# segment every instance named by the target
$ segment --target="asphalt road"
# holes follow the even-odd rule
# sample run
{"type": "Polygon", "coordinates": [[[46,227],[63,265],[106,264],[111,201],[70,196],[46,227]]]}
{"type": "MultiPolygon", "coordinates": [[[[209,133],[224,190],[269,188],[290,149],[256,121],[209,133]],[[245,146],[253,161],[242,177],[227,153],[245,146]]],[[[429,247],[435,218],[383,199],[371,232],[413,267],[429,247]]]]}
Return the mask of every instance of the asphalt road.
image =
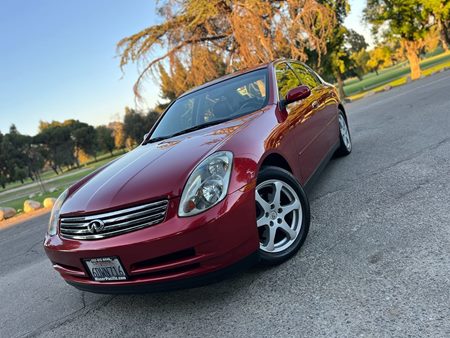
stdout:
{"type": "Polygon", "coordinates": [[[156,294],[123,296],[98,295],[80,292],[65,284],[51,267],[43,252],[41,243],[48,215],[36,218],[0,232],[0,336],[137,336],[340,336],[450,336],[450,72],[449,71],[347,105],[354,146],[352,156],[333,160],[327,167],[310,193],[313,219],[309,237],[299,254],[287,263],[271,269],[253,269],[223,282],[201,288],[156,294]]]}

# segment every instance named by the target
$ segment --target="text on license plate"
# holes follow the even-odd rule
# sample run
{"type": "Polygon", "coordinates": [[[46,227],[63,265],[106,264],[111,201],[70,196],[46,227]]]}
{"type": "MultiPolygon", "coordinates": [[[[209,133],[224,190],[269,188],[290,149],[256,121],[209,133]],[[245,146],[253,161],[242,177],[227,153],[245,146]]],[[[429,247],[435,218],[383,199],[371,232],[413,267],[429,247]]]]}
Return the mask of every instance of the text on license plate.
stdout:
{"type": "Polygon", "coordinates": [[[118,258],[112,257],[105,257],[101,258],[97,258],[85,260],[86,265],[91,275],[95,281],[113,281],[126,280],[127,277],[121,264],[118,258]]]}

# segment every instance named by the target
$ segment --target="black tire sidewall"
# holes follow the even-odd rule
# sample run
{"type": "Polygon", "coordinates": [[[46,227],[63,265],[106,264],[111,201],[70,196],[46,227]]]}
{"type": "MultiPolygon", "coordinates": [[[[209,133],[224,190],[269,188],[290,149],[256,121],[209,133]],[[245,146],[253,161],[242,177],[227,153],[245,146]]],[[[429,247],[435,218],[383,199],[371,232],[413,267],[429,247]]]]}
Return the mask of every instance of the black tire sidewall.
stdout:
{"type": "Polygon", "coordinates": [[[340,145],[336,153],[339,156],[345,156],[350,154],[353,148],[352,139],[350,132],[349,125],[348,127],[348,122],[344,113],[340,110],[339,111],[339,116],[342,116],[347,126],[348,131],[350,140],[351,147],[350,150],[348,150],[344,143],[341,133],[339,122],[338,120],[339,135],[340,145]]]}
{"type": "Polygon", "coordinates": [[[274,253],[268,253],[259,249],[258,250],[261,264],[266,265],[276,265],[285,261],[297,253],[297,252],[303,244],[308,234],[310,221],[310,208],[308,199],[304,190],[296,178],[289,172],[283,169],[277,167],[267,166],[260,171],[257,181],[257,186],[262,182],[273,179],[281,180],[293,188],[299,197],[302,208],[302,213],[303,213],[301,229],[299,234],[293,244],[288,248],[280,252],[274,253]]]}

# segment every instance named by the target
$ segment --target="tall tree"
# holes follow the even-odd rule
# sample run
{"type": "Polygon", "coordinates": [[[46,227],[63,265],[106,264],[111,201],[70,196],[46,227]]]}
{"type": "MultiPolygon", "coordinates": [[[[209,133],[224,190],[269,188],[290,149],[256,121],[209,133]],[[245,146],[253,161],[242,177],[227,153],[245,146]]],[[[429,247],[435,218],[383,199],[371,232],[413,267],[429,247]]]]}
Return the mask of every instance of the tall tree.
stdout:
{"type": "Polygon", "coordinates": [[[378,74],[379,69],[383,69],[392,65],[392,53],[388,46],[387,46],[383,44],[383,45],[376,46],[374,49],[369,52],[369,59],[367,62],[367,66],[371,71],[375,71],[377,76],[378,74]]]}
{"type": "Polygon", "coordinates": [[[364,13],[365,20],[372,24],[374,34],[378,34],[381,29],[385,37],[394,38],[399,38],[402,47],[405,51],[410,65],[411,73],[411,79],[417,79],[421,77],[420,61],[419,54],[425,43],[425,39],[431,28],[432,24],[429,19],[429,12],[424,4],[426,0],[368,0],[364,13]]]}
{"type": "Polygon", "coordinates": [[[74,155],[74,143],[71,136],[71,128],[55,121],[51,123],[42,122],[40,125],[40,133],[34,137],[34,142],[42,146],[44,152],[44,156],[48,161],[51,167],[57,175],[62,170],[62,166],[70,166],[77,162],[74,155]]]}
{"type": "Polygon", "coordinates": [[[98,149],[101,151],[107,151],[112,155],[113,155],[113,151],[115,147],[115,143],[113,134],[113,130],[105,126],[98,126],[96,129],[97,139],[98,149]]]}
{"type": "Polygon", "coordinates": [[[97,136],[96,131],[94,127],[82,122],[76,121],[71,125],[71,137],[74,142],[74,153],[77,164],[79,167],[79,156],[81,150],[87,155],[92,156],[96,159],[97,145],[97,136]]]}
{"type": "Polygon", "coordinates": [[[152,26],[120,41],[118,47],[121,57],[121,67],[131,62],[136,62],[142,66],[141,72],[134,87],[135,94],[139,97],[139,90],[142,80],[153,71],[158,71],[158,64],[167,59],[173,77],[176,72],[175,68],[179,62],[189,71],[189,79],[194,86],[218,76],[225,68],[227,72],[264,62],[283,56],[305,60],[307,56],[306,49],[314,49],[320,57],[326,53],[326,41],[333,32],[335,21],[335,14],[330,8],[315,0],[289,0],[271,1],[249,0],[236,1],[220,0],[182,0],[176,1],[166,0],[160,2],[158,11],[164,19],[163,23],[152,26]],[[162,51],[154,58],[152,52],[162,51]]]}
{"type": "Polygon", "coordinates": [[[141,143],[145,134],[150,131],[159,116],[158,112],[150,111],[146,114],[137,111],[126,106],[124,121],[124,132],[126,136],[127,140],[128,146],[133,147],[141,143]]]}
{"type": "Polygon", "coordinates": [[[125,137],[124,126],[123,122],[117,121],[113,121],[115,122],[111,122],[108,124],[108,128],[112,130],[114,132],[112,134],[114,138],[114,142],[115,148],[119,149],[123,149],[125,146],[125,137]]]}
{"type": "Polygon", "coordinates": [[[424,3],[428,11],[433,18],[437,26],[438,33],[440,37],[441,44],[445,51],[449,51],[450,41],[450,0],[425,0],[424,3]]]}
{"type": "Polygon", "coordinates": [[[309,56],[308,61],[315,69],[320,69],[322,74],[330,74],[333,78],[327,79],[330,81],[336,81],[341,98],[345,97],[343,77],[352,62],[349,51],[347,49],[347,44],[346,42],[349,31],[343,26],[344,21],[350,10],[349,4],[347,0],[320,0],[320,3],[327,8],[335,13],[336,20],[331,35],[324,37],[326,45],[325,46],[327,53],[322,59],[317,50],[313,49],[307,51],[309,56]]]}

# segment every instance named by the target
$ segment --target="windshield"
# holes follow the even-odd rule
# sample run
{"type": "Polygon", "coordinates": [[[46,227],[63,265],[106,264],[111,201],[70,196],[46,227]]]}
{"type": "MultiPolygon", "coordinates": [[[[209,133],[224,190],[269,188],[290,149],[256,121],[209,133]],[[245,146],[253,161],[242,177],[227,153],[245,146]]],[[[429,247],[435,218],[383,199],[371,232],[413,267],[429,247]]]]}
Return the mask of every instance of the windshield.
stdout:
{"type": "Polygon", "coordinates": [[[165,113],[153,132],[151,137],[150,142],[170,137],[179,134],[211,125],[235,118],[263,108],[266,104],[267,100],[267,69],[262,69],[231,78],[192,93],[185,96],[175,101],[165,113]]]}

